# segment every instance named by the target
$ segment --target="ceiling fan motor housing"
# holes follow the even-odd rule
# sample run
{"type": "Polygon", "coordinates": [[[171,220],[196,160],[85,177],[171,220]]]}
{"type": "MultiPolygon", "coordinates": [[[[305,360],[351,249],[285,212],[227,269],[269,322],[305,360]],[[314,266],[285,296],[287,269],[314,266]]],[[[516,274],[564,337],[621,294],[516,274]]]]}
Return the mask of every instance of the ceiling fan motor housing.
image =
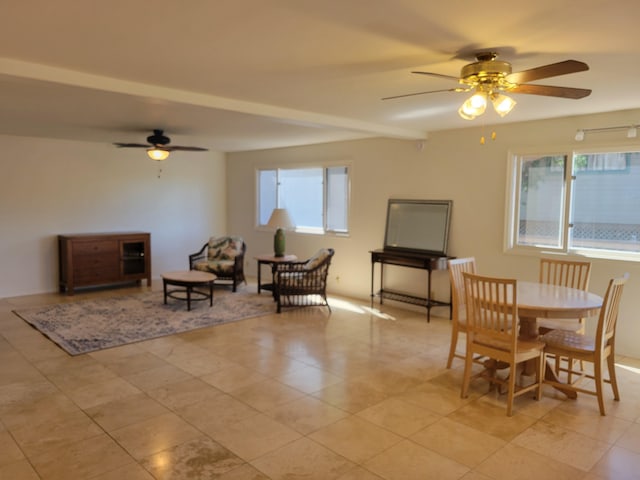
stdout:
{"type": "Polygon", "coordinates": [[[504,78],[512,73],[511,63],[495,60],[491,60],[489,61],[479,61],[464,66],[461,70],[461,78],[467,83],[479,83],[487,79],[495,80],[497,78],[504,78]]]}
{"type": "Polygon", "coordinates": [[[153,145],[158,146],[169,145],[170,141],[169,137],[163,135],[163,130],[154,130],[154,134],[150,136],[147,137],[147,142],[148,142],[153,145]]]}

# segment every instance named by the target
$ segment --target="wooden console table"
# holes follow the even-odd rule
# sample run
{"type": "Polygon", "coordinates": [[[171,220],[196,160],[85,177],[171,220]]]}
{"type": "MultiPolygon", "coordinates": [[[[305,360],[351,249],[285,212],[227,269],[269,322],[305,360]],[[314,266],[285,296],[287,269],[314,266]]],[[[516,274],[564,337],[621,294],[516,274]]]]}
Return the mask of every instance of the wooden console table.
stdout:
{"type": "Polygon", "coordinates": [[[375,295],[374,290],[375,263],[380,263],[380,290],[376,293],[380,298],[380,304],[383,304],[383,299],[388,299],[423,306],[427,309],[427,321],[430,322],[430,311],[433,306],[449,306],[451,316],[451,299],[447,302],[435,300],[431,296],[431,278],[433,270],[447,270],[447,260],[454,257],[446,257],[424,254],[405,252],[386,251],[382,249],[371,251],[371,305],[372,307],[375,295]],[[421,269],[427,271],[427,283],[426,296],[419,296],[384,288],[384,265],[392,265],[411,268],[421,269]]]}
{"type": "Polygon", "coordinates": [[[68,295],[73,295],[77,287],[93,286],[135,281],[138,285],[145,278],[148,286],[151,286],[151,267],[150,234],[146,232],[122,232],[118,233],[58,235],[59,259],[59,286],[60,292],[66,291],[68,295]]]}

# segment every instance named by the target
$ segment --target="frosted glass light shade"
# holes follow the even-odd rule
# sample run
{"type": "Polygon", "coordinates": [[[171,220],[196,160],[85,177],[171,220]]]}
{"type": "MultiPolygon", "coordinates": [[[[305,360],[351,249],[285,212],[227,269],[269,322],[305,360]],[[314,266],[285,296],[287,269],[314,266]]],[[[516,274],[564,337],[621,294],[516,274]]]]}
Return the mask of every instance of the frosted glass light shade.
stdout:
{"type": "Polygon", "coordinates": [[[485,93],[478,92],[474,94],[464,102],[459,110],[460,116],[465,119],[472,119],[484,113],[486,108],[487,102],[487,97],[485,93]]]}
{"type": "Polygon", "coordinates": [[[495,110],[502,118],[506,115],[515,107],[516,103],[513,99],[506,95],[502,94],[498,94],[492,97],[492,102],[495,110]]]}
{"type": "Polygon", "coordinates": [[[150,158],[154,160],[160,161],[164,160],[168,158],[170,152],[167,150],[159,148],[153,148],[147,149],[147,153],[150,158]]]}

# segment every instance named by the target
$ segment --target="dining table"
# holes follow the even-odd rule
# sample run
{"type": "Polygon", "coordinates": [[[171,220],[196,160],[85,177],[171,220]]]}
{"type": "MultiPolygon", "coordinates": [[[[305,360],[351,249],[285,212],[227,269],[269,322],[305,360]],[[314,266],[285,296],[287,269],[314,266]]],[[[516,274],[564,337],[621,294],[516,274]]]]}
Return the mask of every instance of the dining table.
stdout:
{"type": "Polygon", "coordinates": [[[587,318],[598,314],[603,302],[603,298],[596,294],[579,289],[542,283],[523,281],[517,281],[517,305],[520,322],[519,337],[524,340],[537,338],[538,334],[537,318],[543,318],[564,319],[568,322],[576,322],[580,318],[587,318]]]}
{"type": "MultiPolygon", "coordinates": [[[[519,321],[519,338],[523,340],[537,339],[539,334],[537,322],[537,318],[551,318],[561,320],[566,319],[568,325],[580,318],[586,318],[598,315],[604,299],[596,294],[587,291],[556,285],[535,282],[517,281],[517,295],[516,293],[519,321]]],[[[559,381],[555,371],[548,363],[545,369],[545,378],[559,381]]],[[[575,398],[576,392],[557,388],[571,398],[575,398]]],[[[526,368],[526,374],[529,374],[530,368],[526,368]]]]}

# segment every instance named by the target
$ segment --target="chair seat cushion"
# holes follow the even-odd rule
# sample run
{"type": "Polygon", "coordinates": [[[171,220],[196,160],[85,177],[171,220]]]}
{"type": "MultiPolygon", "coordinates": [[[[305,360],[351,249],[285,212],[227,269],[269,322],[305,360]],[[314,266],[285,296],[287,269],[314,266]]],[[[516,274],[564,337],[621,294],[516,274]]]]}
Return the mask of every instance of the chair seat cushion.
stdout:
{"type": "Polygon", "coordinates": [[[541,337],[541,339],[546,345],[548,350],[552,351],[556,349],[560,349],[565,351],[584,352],[591,352],[595,351],[595,340],[593,337],[565,330],[552,330],[541,337]]]}
{"type": "Polygon", "coordinates": [[[214,273],[219,276],[232,276],[234,272],[234,260],[205,260],[194,263],[194,267],[196,270],[214,273]]]}

